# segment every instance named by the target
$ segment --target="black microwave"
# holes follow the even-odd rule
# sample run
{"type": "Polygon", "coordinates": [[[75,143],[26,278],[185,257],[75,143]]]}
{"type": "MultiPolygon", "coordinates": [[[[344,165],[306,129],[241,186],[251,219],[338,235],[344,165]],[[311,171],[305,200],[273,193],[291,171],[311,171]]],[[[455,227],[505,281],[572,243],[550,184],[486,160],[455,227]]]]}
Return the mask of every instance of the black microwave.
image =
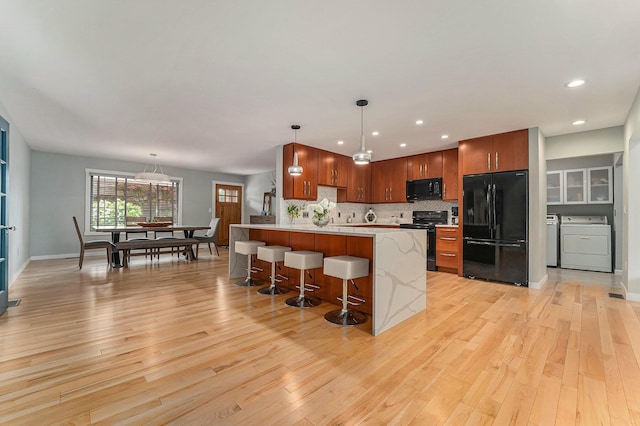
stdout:
{"type": "Polygon", "coordinates": [[[429,178],[431,179],[410,180],[406,181],[406,198],[408,202],[427,200],[442,200],[442,195],[441,191],[442,185],[442,178],[429,178]]]}

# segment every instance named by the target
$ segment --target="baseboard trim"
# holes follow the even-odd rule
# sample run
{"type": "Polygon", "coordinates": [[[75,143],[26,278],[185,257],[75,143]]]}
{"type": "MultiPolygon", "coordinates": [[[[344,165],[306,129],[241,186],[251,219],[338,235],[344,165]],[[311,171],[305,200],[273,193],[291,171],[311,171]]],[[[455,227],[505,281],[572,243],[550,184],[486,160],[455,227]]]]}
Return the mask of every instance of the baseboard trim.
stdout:
{"type": "Polygon", "coordinates": [[[621,288],[625,298],[625,300],[637,302],[640,302],[640,294],[636,293],[632,293],[628,292],[626,287],[623,282],[622,284],[621,282],[621,288]]]}
{"type": "Polygon", "coordinates": [[[12,285],[26,268],[30,262],[32,258],[28,258],[19,269],[17,272],[13,274],[9,282],[9,289],[12,285]]]}
{"type": "Polygon", "coordinates": [[[622,275],[622,272],[624,272],[620,269],[615,269],[614,272],[615,275],[622,275]]]}
{"type": "MultiPolygon", "coordinates": [[[[79,253],[70,253],[66,254],[46,255],[35,256],[31,256],[31,260],[50,260],[54,259],[73,258],[79,258],[79,253]]],[[[99,254],[97,253],[86,253],[85,251],[85,257],[94,256],[99,254]]],[[[100,255],[104,256],[104,252],[101,252],[100,255]]]]}
{"type": "Polygon", "coordinates": [[[545,274],[539,282],[529,282],[529,288],[534,289],[541,289],[548,280],[548,274],[545,274]]]}

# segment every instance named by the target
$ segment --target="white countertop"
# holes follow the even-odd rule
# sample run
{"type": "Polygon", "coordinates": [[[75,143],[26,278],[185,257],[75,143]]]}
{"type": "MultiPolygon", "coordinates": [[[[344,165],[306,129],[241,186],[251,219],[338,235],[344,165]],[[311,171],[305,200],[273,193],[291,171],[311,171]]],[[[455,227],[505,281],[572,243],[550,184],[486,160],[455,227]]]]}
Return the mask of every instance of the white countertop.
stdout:
{"type": "Polygon", "coordinates": [[[349,235],[372,236],[391,233],[416,232],[426,232],[425,230],[402,228],[395,228],[383,227],[391,224],[378,224],[384,226],[361,226],[365,224],[344,224],[346,225],[335,224],[321,228],[311,224],[300,225],[282,224],[233,224],[232,227],[256,229],[276,230],[298,232],[304,232],[326,234],[340,234],[349,235]]]}

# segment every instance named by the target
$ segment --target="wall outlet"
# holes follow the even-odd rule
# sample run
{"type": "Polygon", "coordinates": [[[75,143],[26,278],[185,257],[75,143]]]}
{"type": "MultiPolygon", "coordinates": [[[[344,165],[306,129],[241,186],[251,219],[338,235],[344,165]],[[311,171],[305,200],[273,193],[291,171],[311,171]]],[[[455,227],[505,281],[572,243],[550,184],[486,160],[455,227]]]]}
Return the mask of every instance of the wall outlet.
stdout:
{"type": "Polygon", "coordinates": [[[307,211],[303,211],[302,213],[302,217],[304,218],[308,218],[309,217],[309,213],[307,211]]]}
{"type": "Polygon", "coordinates": [[[337,212],[339,213],[337,215],[339,219],[341,216],[341,212],[337,212]]]}
{"type": "Polygon", "coordinates": [[[400,214],[400,218],[404,218],[404,214],[402,211],[400,214]]]}
{"type": "Polygon", "coordinates": [[[356,214],[354,211],[353,213],[353,218],[357,217],[356,216],[356,214]]]}

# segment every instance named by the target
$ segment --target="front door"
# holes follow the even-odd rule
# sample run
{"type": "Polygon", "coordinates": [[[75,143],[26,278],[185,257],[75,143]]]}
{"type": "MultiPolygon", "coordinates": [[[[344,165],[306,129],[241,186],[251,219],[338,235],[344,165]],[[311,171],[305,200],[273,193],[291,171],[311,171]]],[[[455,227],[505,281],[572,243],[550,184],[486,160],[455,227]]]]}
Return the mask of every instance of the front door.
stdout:
{"type": "Polygon", "coordinates": [[[234,224],[240,224],[242,216],[242,187],[238,186],[223,184],[216,184],[215,191],[215,217],[220,219],[218,239],[219,245],[229,245],[229,225],[234,224]]]}
{"type": "Polygon", "coordinates": [[[7,207],[8,187],[7,183],[8,171],[8,161],[9,125],[7,121],[0,116],[0,316],[6,311],[8,304],[8,260],[7,215],[7,207]]]}

